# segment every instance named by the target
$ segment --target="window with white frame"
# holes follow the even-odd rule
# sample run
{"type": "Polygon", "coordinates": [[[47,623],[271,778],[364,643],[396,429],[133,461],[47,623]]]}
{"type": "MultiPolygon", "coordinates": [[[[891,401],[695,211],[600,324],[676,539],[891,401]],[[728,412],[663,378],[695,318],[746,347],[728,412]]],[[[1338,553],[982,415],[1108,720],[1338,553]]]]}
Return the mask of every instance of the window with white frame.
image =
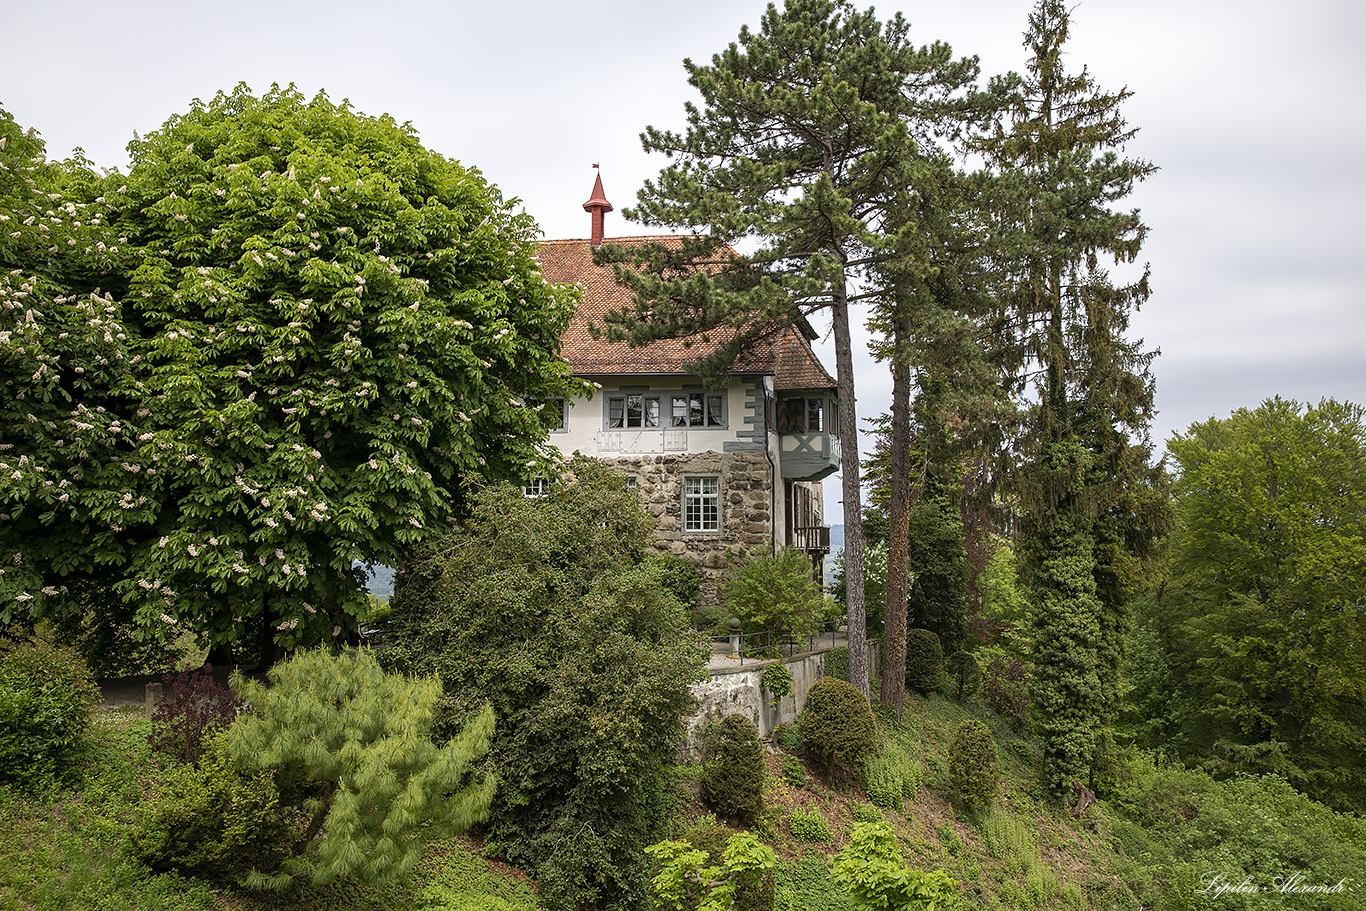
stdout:
{"type": "Polygon", "coordinates": [[[529,483],[523,486],[523,493],[525,497],[534,498],[543,496],[548,492],[549,484],[548,480],[542,476],[538,476],[531,479],[529,483]]]}
{"type": "Polygon", "coordinates": [[[777,407],[776,430],[780,433],[814,433],[821,432],[826,429],[825,400],[821,398],[788,398],[779,401],[777,407]]]}
{"type": "Polygon", "coordinates": [[[661,396],[639,393],[608,396],[607,401],[607,428],[612,429],[638,429],[659,428],[661,424],[661,396]]]}
{"type": "Polygon", "coordinates": [[[719,476],[693,476],[684,478],[683,510],[684,514],[684,532],[714,532],[720,530],[720,505],[719,476]]]}

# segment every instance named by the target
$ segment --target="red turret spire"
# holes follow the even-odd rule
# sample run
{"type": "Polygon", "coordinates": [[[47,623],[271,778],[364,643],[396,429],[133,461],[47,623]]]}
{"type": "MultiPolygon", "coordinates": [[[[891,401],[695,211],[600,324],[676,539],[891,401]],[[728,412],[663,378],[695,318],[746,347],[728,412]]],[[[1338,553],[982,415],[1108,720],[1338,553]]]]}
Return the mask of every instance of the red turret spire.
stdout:
{"type": "Polygon", "coordinates": [[[583,208],[592,214],[592,230],[590,243],[594,246],[601,244],[604,236],[603,226],[605,213],[613,211],[613,207],[606,198],[599,172],[596,178],[590,199],[583,204],[583,208]]]}

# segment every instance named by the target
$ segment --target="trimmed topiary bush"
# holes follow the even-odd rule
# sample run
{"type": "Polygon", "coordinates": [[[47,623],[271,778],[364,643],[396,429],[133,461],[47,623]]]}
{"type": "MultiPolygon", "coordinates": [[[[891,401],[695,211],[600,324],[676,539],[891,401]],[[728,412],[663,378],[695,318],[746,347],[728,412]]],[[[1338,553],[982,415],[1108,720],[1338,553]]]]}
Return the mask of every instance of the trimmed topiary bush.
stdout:
{"type": "Polygon", "coordinates": [[[854,769],[864,757],[876,751],[876,723],[868,702],[851,683],[827,676],[820,679],[810,688],[801,716],[801,727],[804,745],[808,754],[826,763],[828,774],[833,774],[837,760],[854,769]]]}
{"type": "Polygon", "coordinates": [[[910,629],[907,633],[906,678],[907,686],[918,692],[923,694],[939,690],[943,682],[944,671],[943,650],[938,635],[931,631],[922,629],[910,629]]]}
{"type": "Polygon", "coordinates": [[[971,808],[988,808],[994,799],[999,779],[999,765],[995,742],[990,730],[982,721],[968,720],[962,723],[956,733],[950,749],[950,776],[955,789],[965,805],[971,808]]]}
{"type": "Polygon", "coordinates": [[[705,804],[720,816],[744,825],[752,825],[763,808],[762,796],[765,771],[758,729],[747,716],[733,712],[721,720],[713,729],[707,741],[704,770],[701,785],[701,795],[705,804]]]}
{"type": "Polygon", "coordinates": [[[99,701],[99,690],[86,663],[72,650],[42,642],[12,644],[0,657],[0,780],[32,785],[56,779],[89,728],[91,708],[99,701]]]}

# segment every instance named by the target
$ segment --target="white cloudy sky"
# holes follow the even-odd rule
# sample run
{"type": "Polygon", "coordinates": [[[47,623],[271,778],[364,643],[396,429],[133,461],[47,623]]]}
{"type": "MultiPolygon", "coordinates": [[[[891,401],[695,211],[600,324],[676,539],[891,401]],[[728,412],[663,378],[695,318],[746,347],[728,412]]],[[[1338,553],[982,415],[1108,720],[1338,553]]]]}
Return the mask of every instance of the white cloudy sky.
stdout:
{"type": "MultiPolygon", "coordinates": [[[[481,170],[508,195],[520,197],[549,237],[586,237],[593,162],[601,163],[607,195],[620,211],[664,162],[641,152],[638,134],[645,125],[677,127],[690,94],[680,62],[685,57],[706,60],[762,15],[762,0],[603,0],[575,3],[528,0],[333,2],[146,0],[8,0],[0,5],[0,105],[43,135],[54,158],[79,145],[99,165],[126,167],[124,147],[134,130],[146,134],[189,103],[244,81],[259,92],[278,81],[412,123],[429,147],[481,170]]],[[[1152,231],[1145,255],[1152,265],[1154,295],[1135,321],[1135,333],[1159,349],[1157,439],[1276,394],[1311,402],[1328,396],[1366,403],[1366,230],[1366,6],[1358,0],[1304,0],[1294,5],[1266,0],[1081,0],[1074,7],[1071,65],[1087,65],[1104,89],[1131,88],[1127,120],[1141,130],[1128,151],[1162,168],[1133,198],[1152,231]]],[[[985,76],[1025,66],[1021,38],[1031,0],[899,0],[876,4],[880,13],[904,12],[916,43],[947,40],[958,54],[978,54],[985,76]]],[[[870,361],[859,368],[861,418],[886,411],[889,383],[870,361]]],[[[617,213],[609,216],[608,235],[639,233],[617,213]]]]}

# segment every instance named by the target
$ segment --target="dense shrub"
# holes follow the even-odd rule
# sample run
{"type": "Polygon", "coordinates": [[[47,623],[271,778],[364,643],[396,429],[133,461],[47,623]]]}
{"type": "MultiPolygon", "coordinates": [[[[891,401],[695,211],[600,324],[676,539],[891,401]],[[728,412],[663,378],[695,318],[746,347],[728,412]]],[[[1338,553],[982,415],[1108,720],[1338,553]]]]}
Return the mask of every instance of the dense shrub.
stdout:
{"type": "Polygon", "coordinates": [[[876,751],[876,725],[869,703],[852,684],[830,677],[823,677],[810,688],[801,716],[801,727],[804,746],[807,752],[826,763],[828,772],[832,774],[837,760],[854,768],[864,757],[876,751]]]}
{"type": "Polygon", "coordinates": [[[89,728],[91,707],[99,700],[99,690],[86,664],[74,651],[39,641],[11,645],[0,657],[0,780],[34,785],[56,778],[89,728]]]}
{"type": "Polygon", "coordinates": [[[988,704],[998,715],[1009,720],[1020,730],[1028,726],[1030,711],[1029,675],[1022,662],[1018,659],[998,655],[993,657],[984,674],[981,691],[988,704]]]}
{"type": "Polygon", "coordinates": [[[765,769],[758,729],[747,716],[732,712],[714,726],[707,739],[705,755],[706,762],[701,784],[701,795],[705,804],[722,817],[746,826],[751,825],[763,809],[762,797],[765,769]]]}
{"type": "Polygon", "coordinates": [[[446,685],[438,732],[447,736],[491,701],[498,721],[488,762],[500,780],[485,835],[503,848],[509,861],[537,878],[546,907],[555,911],[583,906],[633,910],[649,905],[647,847],[667,835],[678,743],[693,702],[688,685],[705,677],[707,646],[689,627],[686,611],[661,584],[659,563],[645,558],[654,536],[654,521],[616,472],[594,460],[579,458],[568,463],[564,479],[533,500],[511,485],[490,487],[473,497],[466,521],[400,574],[393,601],[392,638],[379,658],[405,673],[438,676],[446,685]]]}
{"type": "Polygon", "coordinates": [[[174,769],[160,798],[146,807],[130,831],[126,849],[134,859],[156,871],[174,870],[193,876],[241,880],[251,871],[273,871],[288,853],[289,838],[297,834],[295,822],[281,805],[271,772],[242,773],[228,757],[224,735],[207,743],[198,769],[174,769]]]}
{"type": "Polygon", "coordinates": [[[790,753],[804,753],[804,746],[801,729],[799,723],[779,725],[774,732],[774,738],[782,749],[790,753]]]}
{"type": "Polygon", "coordinates": [[[671,554],[653,554],[648,556],[647,561],[658,568],[660,586],[674,596],[686,611],[693,612],[698,606],[701,576],[698,568],[685,558],[671,554]]]}
{"type": "Polygon", "coordinates": [[[971,719],[963,722],[958,729],[950,747],[950,775],[955,789],[966,806],[974,808],[988,808],[994,799],[999,780],[999,763],[994,739],[988,727],[980,721],[971,719]]]}
{"type": "Polygon", "coordinates": [[[746,560],[734,568],[721,583],[722,598],[733,614],[742,621],[742,630],[747,633],[771,630],[783,639],[794,640],[808,635],[826,612],[826,598],[812,578],[810,559],[803,551],[788,547],[771,556],[761,556],[746,560]]]}
{"type": "Polygon", "coordinates": [[[789,826],[792,836],[795,840],[803,842],[826,843],[831,840],[831,833],[827,822],[822,814],[814,808],[808,811],[798,808],[792,810],[789,816],[789,826]]]}
{"type": "Polygon", "coordinates": [[[849,682],[850,673],[849,666],[849,650],[847,646],[841,646],[826,653],[824,657],[824,675],[849,682]]]}
{"type": "Polygon", "coordinates": [[[805,786],[807,779],[805,764],[796,756],[784,754],[781,758],[781,766],[784,780],[791,788],[801,788],[805,786]]]}
{"type": "Polygon", "coordinates": [[[908,686],[920,693],[928,693],[938,691],[943,684],[944,669],[943,652],[939,637],[936,633],[923,629],[909,629],[907,633],[906,666],[906,682],[908,686]]]}
{"type": "Polygon", "coordinates": [[[960,702],[975,696],[981,684],[982,673],[979,665],[974,655],[969,652],[960,650],[952,655],[947,662],[951,681],[955,684],[957,698],[960,702]]]}
{"type": "Polygon", "coordinates": [[[233,692],[215,681],[208,664],[201,669],[165,675],[163,681],[165,700],[153,710],[152,729],[148,739],[151,747],[178,762],[197,766],[209,741],[235,719],[238,707],[233,692]]]}

